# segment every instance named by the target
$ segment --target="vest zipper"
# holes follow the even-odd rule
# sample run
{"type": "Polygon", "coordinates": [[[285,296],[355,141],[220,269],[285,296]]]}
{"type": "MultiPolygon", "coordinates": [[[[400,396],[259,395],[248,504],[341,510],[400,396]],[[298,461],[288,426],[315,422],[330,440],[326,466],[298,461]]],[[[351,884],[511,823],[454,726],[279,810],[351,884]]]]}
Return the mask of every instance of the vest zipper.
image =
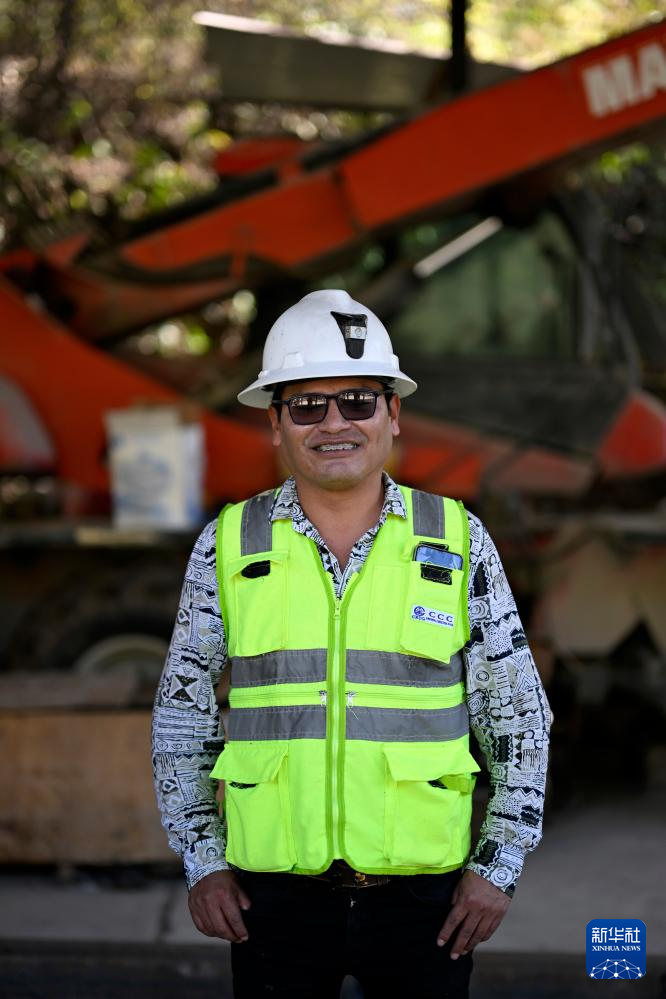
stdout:
{"type": "Polygon", "coordinates": [[[340,816],[339,799],[340,788],[339,783],[340,737],[339,727],[340,721],[340,698],[344,693],[340,683],[340,652],[341,602],[336,596],[334,607],[334,631],[333,668],[331,672],[331,700],[330,704],[331,740],[331,816],[333,857],[341,857],[341,849],[339,833],[339,820],[340,816]]]}
{"type": "Polygon", "coordinates": [[[263,687],[259,688],[236,688],[231,692],[230,701],[232,707],[245,708],[294,705],[317,705],[317,696],[322,706],[326,705],[325,692],[319,689],[291,691],[287,689],[280,689],[276,690],[272,687],[263,687]]]}
{"type": "Polygon", "coordinates": [[[320,691],[320,699],[327,712],[326,739],[328,832],[332,858],[344,857],[343,844],[344,809],[344,759],[346,662],[341,641],[343,608],[361,573],[355,573],[349,581],[341,600],[336,595],[332,579],[324,568],[314,542],[311,542],[311,551],[328,597],[331,614],[329,618],[329,652],[327,674],[327,691],[320,691]]]}
{"type": "Polygon", "coordinates": [[[334,856],[345,858],[344,829],[345,815],[344,792],[345,743],[346,737],[346,707],[348,703],[345,690],[346,684],[346,614],[350,598],[360,574],[356,572],[349,581],[341,599],[336,598],[334,605],[334,648],[331,696],[334,709],[330,719],[333,725],[331,786],[332,804],[331,810],[334,856]]]}
{"type": "Polygon", "coordinates": [[[403,709],[421,710],[455,708],[459,706],[464,700],[464,688],[462,684],[456,684],[446,688],[440,688],[428,689],[422,692],[413,688],[403,688],[398,691],[380,691],[374,690],[370,692],[364,690],[347,693],[347,708],[355,706],[366,708],[380,707],[384,705],[394,706],[397,701],[399,705],[403,709]]]}

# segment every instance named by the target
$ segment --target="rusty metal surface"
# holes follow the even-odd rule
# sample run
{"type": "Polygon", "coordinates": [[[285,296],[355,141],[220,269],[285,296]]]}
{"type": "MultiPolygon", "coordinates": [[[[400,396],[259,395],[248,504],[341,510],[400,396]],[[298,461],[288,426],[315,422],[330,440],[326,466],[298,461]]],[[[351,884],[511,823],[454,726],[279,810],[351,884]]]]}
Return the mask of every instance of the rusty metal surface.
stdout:
{"type": "Polygon", "coordinates": [[[196,530],[161,530],[157,528],[116,528],[107,520],[87,518],[83,519],[71,519],[64,518],[48,520],[21,520],[17,522],[0,523],[0,549],[71,547],[117,549],[182,549],[189,550],[196,536],[196,530]]]}
{"type": "MultiPolygon", "coordinates": [[[[0,674],[0,710],[10,710],[18,713],[33,712],[40,709],[115,708],[131,706],[140,678],[128,672],[120,673],[116,671],[106,674],[93,673],[89,674],[69,673],[58,671],[44,671],[34,672],[26,670],[0,674]]],[[[0,715],[0,728],[3,720],[0,715]]]]}
{"type": "Polygon", "coordinates": [[[127,863],[172,859],[155,804],[150,765],[150,712],[80,712],[47,710],[0,713],[0,786],[6,789],[0,823],[0,863],[28,863],[61,862],[100,864],[127,863]]]}
{"type": "MultiPolygon", "coordinates": [[[[266,101],[302,105],[307,94],[307,105],[367,110],[410,111],[438,93],[451,89],[447,84],[452,72],[451,59],[410,50],[402,43],[385,39],[353,38],[339,34],[312,32],[306,35],[268,22],[209,12],[200,12],[194,18],[206,28],[206,42],[209,60],[220,67],[222,93],[227,100],[266,101]]],[[[513,67],[470,61],[469,89],[489,86],[519,73],[513,67]]]]}
{"type": "Polygon", "coordinates": [[[543,593],[535,612],[534,625],[536,632],[549,636],[557,653],[584,656],[607,656],[641,624],[647,628],[656,646],[662,653],[666,653],[666,628],[663,611],[666,600],[666,566],[663,543],[646,546],[638,550],[618,545],[617,540],[580,531],[580,526],[571,523],[560,532],[553,542],[553,550],[570,548],[562,557],[545,566],[543,593]]]}

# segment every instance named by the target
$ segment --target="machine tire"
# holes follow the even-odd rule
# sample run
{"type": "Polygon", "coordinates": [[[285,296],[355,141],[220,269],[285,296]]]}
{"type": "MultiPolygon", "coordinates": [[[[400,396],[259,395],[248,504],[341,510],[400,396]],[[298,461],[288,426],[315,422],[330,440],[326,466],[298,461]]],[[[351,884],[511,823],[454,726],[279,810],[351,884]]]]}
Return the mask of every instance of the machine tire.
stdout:
{"type": "Polygon", "coordinates": [[[116,669],[125,676],[129,670],[139,674],[132,687],[131,703],[126,706],[147,707],[152,703],[173,628],[183,573],[163,564],[144,564],[128,561],[83,577],[71,578],[41,597],[38,605],[29,610],[15,639],[8,660],[9,669],[35,670],[69,670],[85,675],[116,669]]]}

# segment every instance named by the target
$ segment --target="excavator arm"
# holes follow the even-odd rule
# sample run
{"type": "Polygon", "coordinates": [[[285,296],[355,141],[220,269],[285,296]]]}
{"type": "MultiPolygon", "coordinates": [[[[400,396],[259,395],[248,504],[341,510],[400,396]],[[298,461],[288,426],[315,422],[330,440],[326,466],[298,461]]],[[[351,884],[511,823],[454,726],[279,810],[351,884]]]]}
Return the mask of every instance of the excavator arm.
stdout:
{"type": "MultiPolygon", "coordinates": [[[[231,150],[218,189],[196,200],[138,224],[119,243],[104,246],[84,232],[45,247],[39,254],[21,250],[0,260],[7,281],[0,289],[0,370],[26,392],[56,443],[58,473],[90,490],[107,487],[102,416],[106,409],[140,401],[177,399],[178,395],[83,340],[102,346],[152,322],[186,311],[237,289],[308,280],[324,273],[334,261],[350,259],[364,244],[404,227],[410,220],[440,216],[483,201],[484,195],[512,186],[519,194],[560,170],[622,140],[661,127],[666,120],[666,23],[660,22],[533,72],[450,101],[376,133],[328,147],[279,142],[258,153],[231,150]],[[49,311],[36,311],[11,283],[36,294],[49,311]]],[[[210,497],[235,498],[271,483],[274,475],[266,433],[205,411],[208,458],[207,486],[210,497]],[[243,458],[251,450],[257,458],[250,469],[243,458]]],[[[405,465],[416,482],[425,467],[428,488],[443,488],[440,467],[450,476],[451,462],[440,455],[470,453],[468,435],[461,440],[431,423],[427,429],[406,427],[405,465]]],[[[484,458],[452,484],[464,495],[474,495],[486,465],[495,461],[483,442],[484,458]]],[[[8,425],[0,458],[7,467],[13,429],[8,425]]],[[[569,476],[574,492],[589,475],[575,472],[569,476]]],[[[555,456],[555,476],[564,479],[555,456]]]]}
{"type": "Polygon", "coordinates": [[[265,162],[232,180],[225,179],[212,194],[145,223],[120,244],[100,249],[83,235],[44,250],[40,279],[47,299],[64,315],[70,328],[91,340],[101,340],[187,310],[240,287],[261,285],[283,277],[308,277],[372,237],[434,212],[452,211],[517,178],[552,172],[593,155],[601,148],[664,124],[666,117],[666,25],[662,21],[530,73],[450,101],[361,140],[335,147],[308,146],[301,151],[279,144],[273,162],[265,162]]]}

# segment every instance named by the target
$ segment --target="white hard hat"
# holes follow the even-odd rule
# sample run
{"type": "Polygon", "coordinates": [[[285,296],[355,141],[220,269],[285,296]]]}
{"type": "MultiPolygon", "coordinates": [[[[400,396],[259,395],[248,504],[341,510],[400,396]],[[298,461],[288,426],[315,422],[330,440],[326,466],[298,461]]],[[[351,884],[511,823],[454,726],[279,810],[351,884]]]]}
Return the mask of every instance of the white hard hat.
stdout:
{"type": "Polygon", "coordinates": [[[237,396],[244,405],[267,409],[271,403],[273,386],[295,381],[342,376],[369,376],[389,382],[398,396],[405,397],[416,390],[417,384],[401,371],[387,331],[376,315],[342,290],[319,290],[307,295],[278,318],[269,331],[263,353],[263,366],[257,379],[237,396]]]}

